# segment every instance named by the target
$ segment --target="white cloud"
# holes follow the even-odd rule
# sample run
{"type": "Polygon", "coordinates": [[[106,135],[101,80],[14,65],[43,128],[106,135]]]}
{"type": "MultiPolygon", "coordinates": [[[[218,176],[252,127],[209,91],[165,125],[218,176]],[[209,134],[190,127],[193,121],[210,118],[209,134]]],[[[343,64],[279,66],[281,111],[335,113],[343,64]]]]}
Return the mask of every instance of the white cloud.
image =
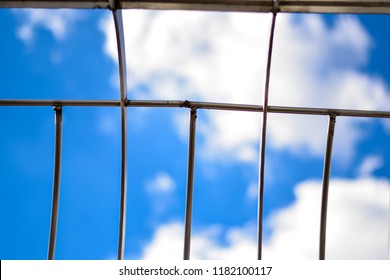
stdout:
{"type": "MultiPolygon", "coordinates": [[[[225,235],[228,246],[222,245],[218,240],[222,232],[222,228],[218,226],[212,226],[193,235],[191,242],[191,259],[256,259],[256,250],[253,241],[249,235],[253,232],[253,228],[249,226],[242,228],[233,228],[228,230],[225,235]]],[[[153,239],[144,249],[142,259],[177,259],[181,259],[183,254],[183,241],[184,233],[183,226],[177,222],[163,225],[157,229],[153,239]]]]}
{"type": "MultiPolygon", "coordinates": [[[[327,259],[386,259],[388,255],[388,233],[390,181],[371,178],[364,179],[348,180],[339,179],[331,180],[328,213],[327,236],[327,259]]],[[[299,184],[296,188],[296,200],[289,206],[279,210],[268,218],[267,224],[272,232],[265,244],[263,253],[264,259],[318,259],[318,251],[321,190],[321,182],[315,181],[309,181],[299,184]]],[[[213,226],[200,231],[193,230],[192,241],[192,259],[256,259],[255,227],[251,224],[240,228],[228,228],[224,232],[220,226],[213,226]],[[221,238],[226,241],[221,243],[221,238]]],[[[158,227],[150,243],[144,248],[142,258],[149,259],[178,259],[182,258],[183,242],[183,226],[179,223],[170,223],[158,227]]]]}
{"type": "MultiPolygon", "coordinates": [[[[150,98],[163,99],[181,99],[261,104],[264,82],[270,15],[245,13],[213,13],[169,11],[158,12],[133,10],[124,12],[129,89],[133,90],[140,84],[148,84],[150,88],[150,98]]],[[[276,30],[274,56],[272,68],[270,100],[271,105],[312,106],[371,110],[388,109],[390,101],[386,86],[382,80],[361,71],[361,66],[368,61],[372,39],[356,17],[348,16],[337,17],[333,25],[326,24],[320,15],[283,15],[278,16],[276,30]]],[[[207,118],[199,132],[204,138],[203,154],[210,158],[223,160],[227,157],[243,161],[256,161],[261,116],[257,114],[222,112],[215,113],[207,112],[207,118]]],[[[322,157],[326,136],[326,118],[303,116],[294,117],[278,115],[269,120],[269,147],[322,157]]],[[[363,137],[358,125],[363,121],[349,118],[337,123],[336,132],[342,141],[335,141],[335,156],[344,159],[353,158],[355,145],[363,137]]],[[[112,19],[108,17],[101,20],[101,28],[106,36],[105,52],[116,61],[116,42],[112,19]]]]}
{"type": "Polygon", "coordinates": [[[374,172],[383,166],[384,162],[383,158],[381,156],[377,156],[373,155],[366,158],[363,161],[359,167],[357,172],[360,177],[368,177],[374,174],[372,173],[374,172]]]}
{"type": "MultiPolygon", "coordinates": [[[[263,67],[261,63],[264,59],[257,64],[251,63],[255,58],[264,56],[258,48],[259,42],[267,36],[260,31],[267,33],[268,19],[250,13],[237,19],[227,14],[173,11],[167,12],[141,11],[124,11],[124,22],[126,34],[127,63],[129,71],[129,88],[133,88],[140,81],[146,82],[150,85],[154,97],[169,98],[195,98],[210,99],[216,101],[234,101],[249,102],[255,100],[260,101],[261,85],[257,78],[262,77],[259,72],[263,67]],[[259,38],[253,38],[241,32],[249,24],[256,24],[256,33],[261,34],[259,38]],[[258,92],[259,96],[252,96],[254,90],[258,92]]],[[[105,48],[106,52],[116,61],[116,42],[112,19],[108,17],[103,20],[101,25],[107,37],[105,48]]]]}
{"type": "Polygon", "coordinates": [[[172,192],[175,188],[176,185],[174,180],[170,175],[165,172],[158,172],[154,178],[146,182],[146,189],[151,193],[167,193],[172,192]]]}
{"type": "Polygon", "coordinates": [[[22,23],[17,30],[17,36],[24,42],[28,44],[32,43],[34,39],[34,33],[36,28],[43,28],[50,32],[57,40],[63,40],[67,36],[70,26],[75,22],[81,18],[79,13],[75,10],[63,9],[20,9],[13,12],[22,19],[22,23]]]}
{"type": "Polygon", "coordinates": [[[239,160],[245,162],[256,162],[258,158],[258,152],[257,148],[260,137],[261,120],[260,116],[253,113],[243,112],[221,111],[216,111],[214,112],[207,112],[207,119],[205,120],[199,118],[199,134],[206,137],[206,141],[200,153],[203,157],[211,160],[214,159],[220,160],[224,162],[235,160],[239,160]]]}
{"type": "Polygon", "coordinates": [[[145,189],[149,194],[151,199],[151,207],[153,211],[154,218],[158,217],[163,214],[168,210],[170,206],[177,203],[175,194],[174,192],[176,187],[176,183],[174,179],[167,173],[163,171],[159,171],[161,172],[156,173],[154,177],[146,181],[144,185],[145,189]]]}
{"type": "MultiPolygon", "coordinates": [[[[356,17],[346,16],[337,17],[333,27],[327,26],[322,18],[316,15],[307,15],[294,22],[292,17],[279,17],[275,38],[274,62],[272,70],[270,104],[290,106],[339,108],[374,110],[386,109],[386,105],[390,100],[385,84],[378,78],[362,72],[358,68],[368,60],[372,39],[356,17]]],[[[278,149],[284,149],[309,155],[322,156],[326,139],[327,119],[323,117],[276,115],[270,118],[269,129],[270,145],[278,149]]],[[[369,121],[365,119],[338,118],[336,127],[334,149],[335,158],[344,160],[353,158],[356,143],[364,136],[359,127],[359,123],[369,121]]]]}
{"type": "Polygon", "coordinates": [[[248,187],[246,193],[246,198],[250,200],[256,200],[258,197],[258,184],[256,183],[251,183],[248,187]]]}
{"type": "MultiPolygon", "coordinates": [[[[386,259],[388,255],[388,235],[390,182],[386,180],[367,178],[366,179],[348,180],[337,179],[330,182],[327,231],[327,258],[332,259],[386,259]]],[[[309,181],[296,186],[296,201],[290,206],[281,210],[270,219],[273,232],[266,249],[271,257],[317,258],[318,254],[319,225],[321,192],[321,182],[309,181]]]]}

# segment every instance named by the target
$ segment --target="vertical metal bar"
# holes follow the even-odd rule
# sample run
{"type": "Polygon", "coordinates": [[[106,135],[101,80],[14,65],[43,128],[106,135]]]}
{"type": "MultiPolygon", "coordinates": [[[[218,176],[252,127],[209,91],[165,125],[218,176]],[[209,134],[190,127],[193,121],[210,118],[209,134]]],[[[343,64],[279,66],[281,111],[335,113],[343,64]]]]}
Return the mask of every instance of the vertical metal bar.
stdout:
{"type": "Polygon", "coordinates": [[[193,195],[194,175],[194,168],[195,152],[196,126],[197,110],[191,107],[190,116],[189,142],[189,143],[187,179],[186,203],[185,222],[185,226],[184,249],[184,253],[183,260],[190,260],[190,250],[191,236],[192,214],[193,195]]]}
{"type": "Polygon", "coordinates": [[[257,259],[260,260],[262,259],[262,248],[263,216],[264,187],[265,154],[267,125],[268,103],[269,90],[270,78],[271,66],[273,46],[276,17],[278,9],[276,6],[273,13],[270,35],[268,53],[266,75],[265,87],[263,109],[263,115],[262,132],[261,141],[259,175],[259,179],[258,212],[258,219],[257,254],[257,259]]]}
{"type": "Polygon", "coordinates": [[[55,253],[56,239],[58,219],[59,200],[60,190],[60,180],[61,162],[62,140],[62,106],[54,106],[55,116],[55,147],[54,170],[53,190],[52,203],[51,219],[50,232],[48,253],[48,259],[53,261],[55,253]]]}
{"type": "Polygon", "coordinates": [[[124,257],[125,240],[126,222],[127,194],[127,112],[126,108],[127,94],[127,78],[126,69],[125,46],[123,24],[122,11],[117,9],[112,10],[114,20],[116,33],[118,54],[120,84],[121,108],[121,185],[120,208],[119,233],[118,242],[118,260],[122,260],[124,257]]]}
{"type": "Polygon", "coordinates": [[[389,221],[388,230],[388,258],[390,261],[390,191],[389,193],[389,218],[388,223],[389,221]]]}
{"type": "Polygon", "coordinates": [[[331,162],[333,142],[334,134],[336,119],[336,115],[330,115],[328,128],[327,141],[324,161],[323,180],[322,198],[321,207],[321,219],[320,230],[319,259],[324,261],[325,257],[326,233],[327,211],[328,202],[329,182],[330,178],[331,162]]]}

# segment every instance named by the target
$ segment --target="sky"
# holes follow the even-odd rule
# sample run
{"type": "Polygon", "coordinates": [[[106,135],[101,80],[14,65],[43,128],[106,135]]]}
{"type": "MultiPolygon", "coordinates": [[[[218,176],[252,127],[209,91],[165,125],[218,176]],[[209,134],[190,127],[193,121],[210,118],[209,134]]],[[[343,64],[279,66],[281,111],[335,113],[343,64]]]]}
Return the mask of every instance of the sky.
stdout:
{"type": "MultiPolygon", "coordinates": [[[[262,105],[271,14],[128,10],[123,12],[128,76],[127,94],[130,100],[184,100],[252,104],[262,105]]],[[[347,15],[281,14],[277,16],[269,96],[269,105],[390,111],[390,52],[389,17],[381,15],[347,15]]],[[[0,9],[0,99],[119,99],[119,79],[114,24],[109,10],[80,10],[0,9]]],[[[198,110],[196,147],[191,259],[256,259],[258,159],[262,116],[258,113],[198,110]]],[[[63,147],[56,259],[115,259],[117,254],[120,190],[120,109],[100,107],[63,107],[63,147]]],[[[183,248],[189,118],[189,110],[184,108],[128,108],[128,198],[125,259],[181,259],[183,248]]],[[[337,117],[330,184],[326,256],[330,259],[389,259],[390,191],[390,151],[389,147],[390,121],[381,119],[337,117]]],[[[318,259],[318,252],[322,177],[328,118],[324,116],[308,116],[268,114],[264,201],[264,259],[318,259]]],[[[0,106],[0,259],[47,259],[54,161],[54,111],[49,107],[12,107],[0,106]]]]}

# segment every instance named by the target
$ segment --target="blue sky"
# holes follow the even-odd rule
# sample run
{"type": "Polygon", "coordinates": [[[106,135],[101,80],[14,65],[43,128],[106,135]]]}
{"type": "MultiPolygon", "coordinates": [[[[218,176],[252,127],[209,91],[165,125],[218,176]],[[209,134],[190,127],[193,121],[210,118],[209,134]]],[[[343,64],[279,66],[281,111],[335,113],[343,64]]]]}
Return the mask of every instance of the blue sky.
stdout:
{"type": "MultiPolygon", "coordinates": [[[[164,99],[262,104],[270,14],[124,11],[129,99],[164,99]]],[[[270,92],[270,105],[302,106],[370,110],[390,110],[389,31],[383,27],[390,23],[387,16],[284,15],[277,18],[270,92]]],[[[0,99],[119,99],[115,35],[110,11],[92,10],[1,10],[0,99]]],[[[256,258],[257,177],[261,115],[254,112],[198,111],[193,224],[192,258],[219,259],[256,258]]],[[[102,108],[64,107],[61,195],[56,253],[56,259],[112,259],[116,257],[119,214],[120,158],[120,108],[102,108]]],[[[185,109],[128,108],[128,206],[125,256],[129,259],[182,258],[189,111],[185,109]]],[[[390,132],[390,123],[384,120],[339,118],[336,127],[329,204],[327,255],[335,259],[387,259],[388,240],[390,173],[388,141],[390,132]]],[[[317,258],[321,183],[327,124],[327,117],[294,116],[270,114],[269,118],[266,163],[264,258],[317,258]]],[[[0,259],[43,259],[47,258],[52,188],[54,148],[54,113],[51,107],[1,107],[0,112],[0,259]]]]}

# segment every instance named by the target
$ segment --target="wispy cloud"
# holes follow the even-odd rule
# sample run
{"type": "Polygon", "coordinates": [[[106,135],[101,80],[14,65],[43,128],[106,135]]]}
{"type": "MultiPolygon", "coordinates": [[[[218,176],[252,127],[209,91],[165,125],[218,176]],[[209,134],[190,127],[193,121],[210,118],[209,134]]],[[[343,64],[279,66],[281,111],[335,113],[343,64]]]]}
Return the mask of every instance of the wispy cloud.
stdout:
{"type": "Polygon", "coordinates": [[[27,44],[31,44],[34,40],[35,36],[35,32],[37,28],[42,28],[48,31],[53,35],[56,40],[61,40],[65,39],[68,34],[70,28],[75,22],[81,18],[81,15],[76,10],[60,9],[22,9],[13,11],[19,17],[21,21],[21,25],[17,28],[17,35],[23,42],[27,44]]]}
{"type": "Polygon", "coordinates": [[[383,158],[381,156],[377,156],[373,155],[364,159],[359,167],[357,171],[359,177],[369,177],[373,175],[373,171],[374,172],[383,166],[384,162],[383,158]]]}

